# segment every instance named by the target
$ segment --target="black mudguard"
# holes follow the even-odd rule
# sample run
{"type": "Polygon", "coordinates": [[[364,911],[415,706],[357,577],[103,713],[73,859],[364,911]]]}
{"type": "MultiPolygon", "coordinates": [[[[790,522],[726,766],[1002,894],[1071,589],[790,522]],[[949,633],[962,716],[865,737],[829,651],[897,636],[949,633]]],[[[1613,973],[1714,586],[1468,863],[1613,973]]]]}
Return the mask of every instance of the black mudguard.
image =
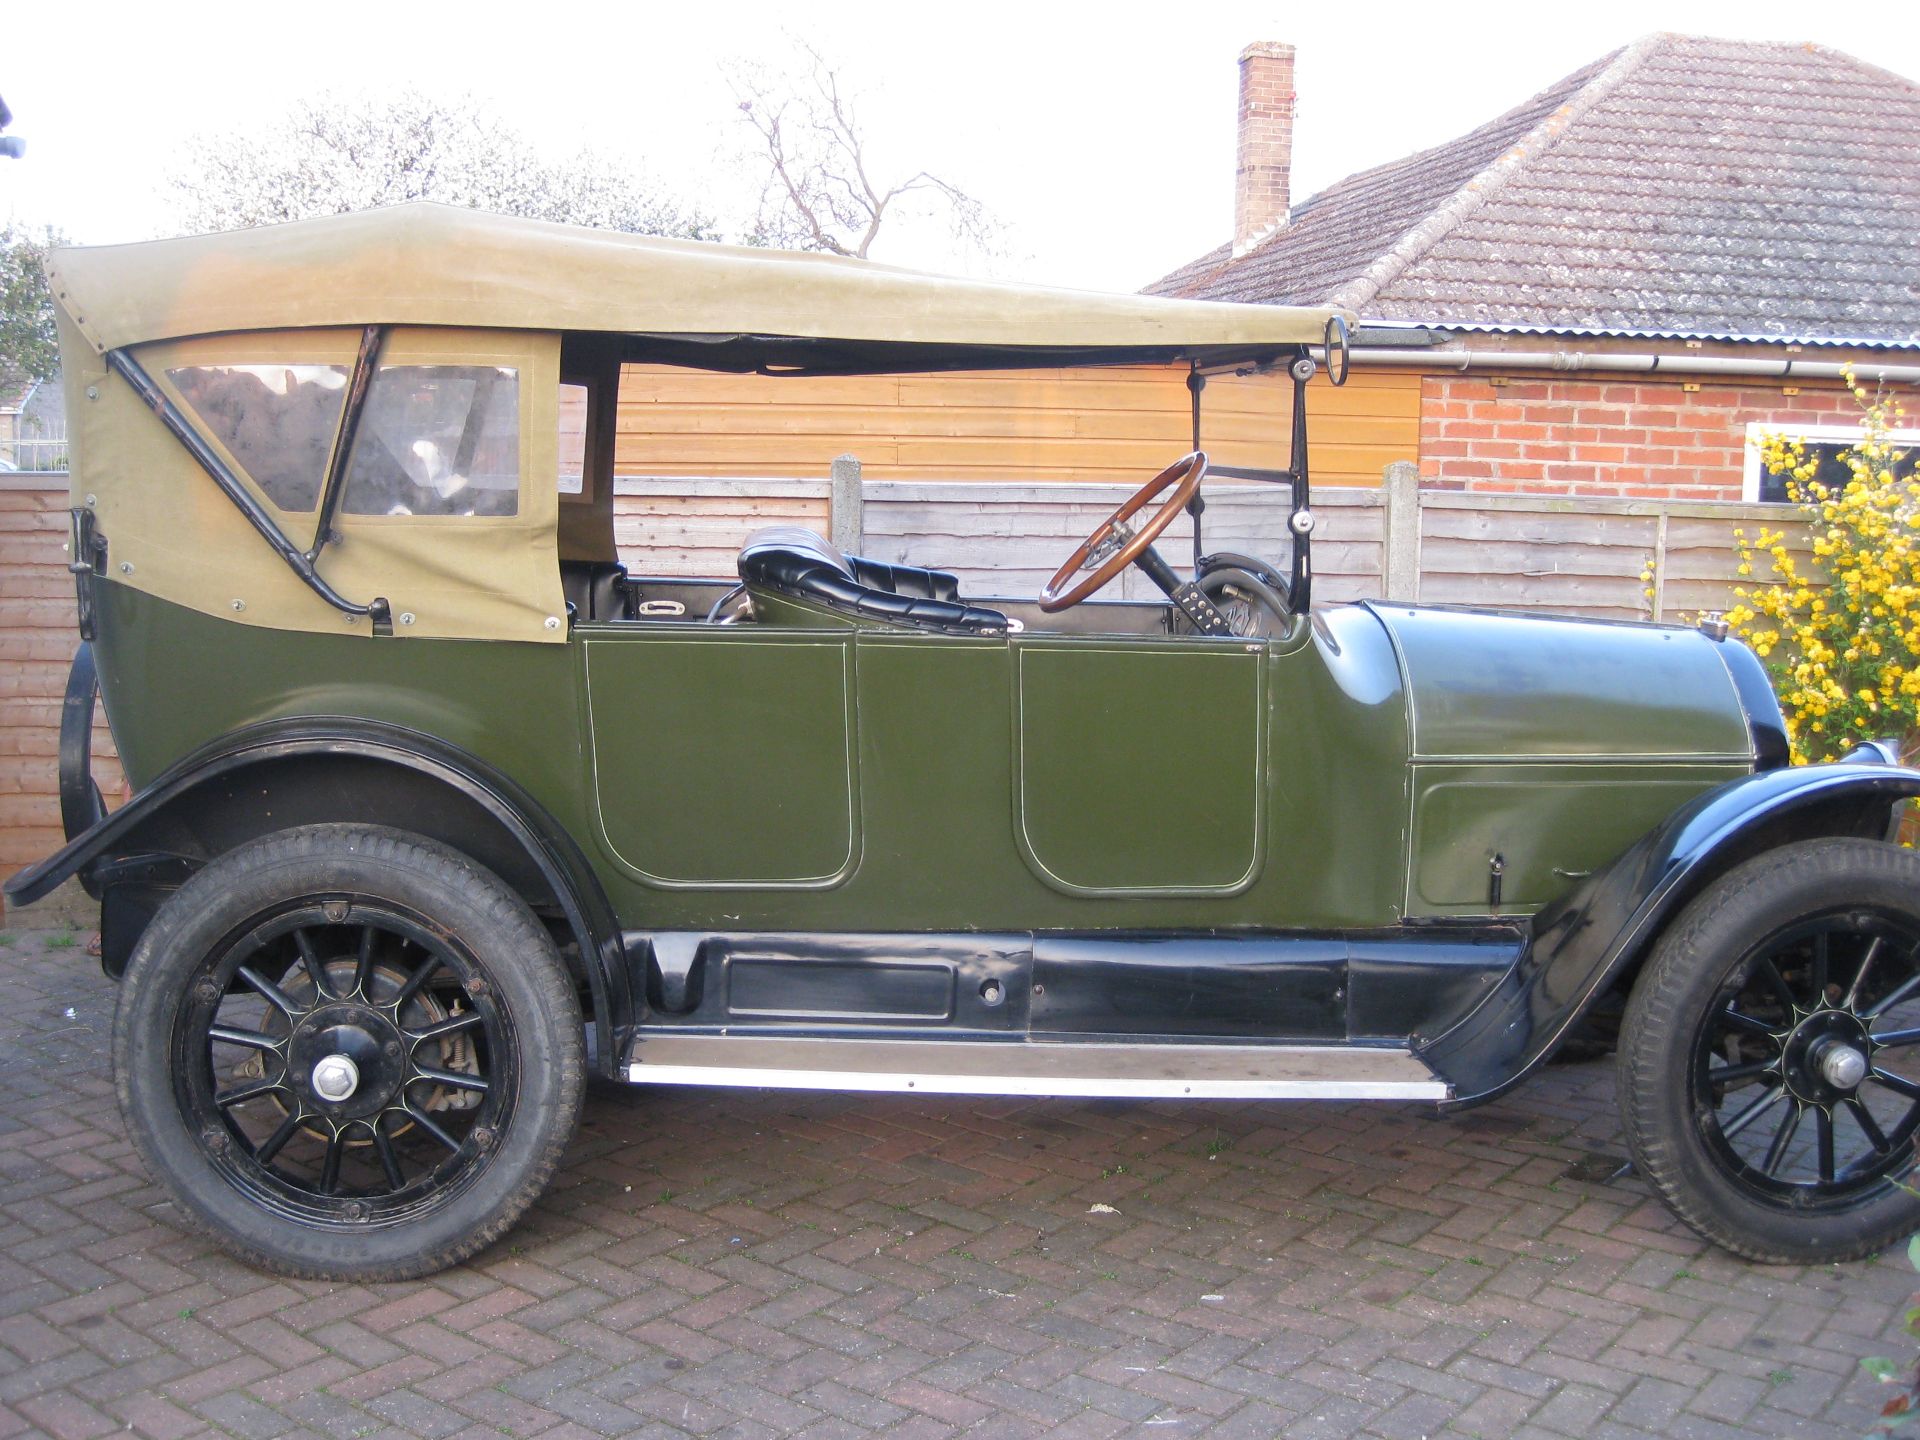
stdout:
{"type": "MultiPolygon", "coordinates": [[[[310,719],[257,726],[226,736],[178,762],[118,809],[106,814],[49,858],[8,878],[3,889],[10,904],[30,904],[75,875],[113,911],[113,889],[122,888],[135,924],[158,901],[145,890],[173,888],[214,855],[193,840],[194,826],[176,823],[177,818],[211,805],[245,773],[269,766],[349,761],[403,770],[477,808],[498,825],[556,902],[577,945],[600,1025],[596,1061],[610,1072],[638,1018],[618,924],[601,887],[574,842],[521,787],[463,751],[422,733],[365,721],[310,719]]],[[[366,814],[339,814],[331,819],[369,819],[366,814]]]]}
{"type": "Polygon", "coordinates": [[[1781,843],[1826,836],[1888,838],[1897,802],[1920,795],[1920,772],[1892,764],[1886,746],[1864,746],[1843,762],[1758,772],[1705,793],[1634,845],[1619,860],[1534,916],[1531,943],[1511,970],[1475,1010],[1445,1033],[1417,1045],[1415,1052],[1455,1089],[1446,1110],[1479,1103],[1502,1094],[1544,1062],[1593,1001],[1640,963],[1659,934],[1687,902],[1732,866],[1781,843]]]}

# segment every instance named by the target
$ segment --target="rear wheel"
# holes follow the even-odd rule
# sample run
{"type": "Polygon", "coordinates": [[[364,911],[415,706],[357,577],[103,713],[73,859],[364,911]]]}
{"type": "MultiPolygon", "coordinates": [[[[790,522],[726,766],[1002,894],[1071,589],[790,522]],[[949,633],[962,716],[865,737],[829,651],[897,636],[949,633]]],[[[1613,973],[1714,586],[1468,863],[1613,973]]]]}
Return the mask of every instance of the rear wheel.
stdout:
{"type": "Polygon", "coordinates": [[[1696,899],[1661,940],[1628,1005],[1620,1051],[1622,1115],[1636,1167],[1690,1225],[1729,1250],[1765,1261],[1808,1262],[1862,1257],[1920,1228],[1920,1200],[1910,1188],[1920,1130],[1920,854],[1861,840],[1821,840],[1784,847],[1736,868],[1696,899]]]}
{"type": "Polygon", "coordinates": [[[264,838],[227,853],[197,874],[158,911],[127,965],[115,1026],[116,1079],[130,1132],[149,1169],[188,1218],[241,1258],[282,1273],[312,1278],[382,1280],[422,1275],[474,1254],[511,1226],[549,1180],[575,1123],[584,1078],[583,1030],[572,986],[547,933],[502,881],[449,849],[400,832],[361,826],[316,826],[264,838]]]}

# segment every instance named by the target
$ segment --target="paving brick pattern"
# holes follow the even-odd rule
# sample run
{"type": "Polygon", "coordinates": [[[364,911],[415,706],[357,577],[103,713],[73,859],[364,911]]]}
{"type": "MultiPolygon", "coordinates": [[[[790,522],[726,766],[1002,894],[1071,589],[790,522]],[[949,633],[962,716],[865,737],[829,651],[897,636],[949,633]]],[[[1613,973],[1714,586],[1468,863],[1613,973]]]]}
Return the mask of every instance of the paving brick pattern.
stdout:
{"type": "Polygon", "coordinates": [[[1514,1436],[1855,1436],[1882,1398],[1856,1366],[1861,1355],[1904,1353],[1896,1330],[1916,1280],[1901,1258],[1809,1270],[1752,1266],[1704,1247],[1635,1181],[1607,1181],[1620,1149],[1606,1063],[1558,1067],[1511,1100],[1445,1121],[1396,1107],[865,1098],[764,1093],[595,1091],[559,1182],[516,1232],[477,1262],[424,1282],[375,1288],[286,1282],[252,1272],[180,1231],[125,1140],[105,1056],[114,991],[83,952],[22,935],[0,952],[8,1000],[0,1019],[0,1435],[288,1436],[895,1436],[1514,1436]]]}

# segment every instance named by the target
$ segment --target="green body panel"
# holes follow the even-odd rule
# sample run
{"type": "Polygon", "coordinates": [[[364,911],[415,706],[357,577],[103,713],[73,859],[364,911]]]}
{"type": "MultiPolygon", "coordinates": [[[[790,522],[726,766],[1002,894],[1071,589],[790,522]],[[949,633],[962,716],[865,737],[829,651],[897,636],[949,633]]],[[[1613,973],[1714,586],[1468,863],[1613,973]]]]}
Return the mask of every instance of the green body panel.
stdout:
{"type": "Polygon", "coordinates": [[[1501,909],[1533,910],[1566,890],[1571,883],[1603,868],[1632,843],[1702,790],[1749,773],[1743,765],[1558,765],[1480,764],[1420,764],[1415,770],[1408,913],[1415,915],[1485,914],[1491,909],[1493,864],[1499,860],[1501,909]]]}
{"type": "MultiPolygon", "coordinates": [[[[1507,911],[1533,907],[1569,883],[1553,872],[1600,864],[1694,793],[1745,768],[1725,754],[1740,713],[1729,684],[1723,711],[1702,717],[1706,741],[1681,758],[1654,759],[1681,738],[1659,706],[1642,732],[1622,707],[1562,706],[1563,730],[1536,713],[1524,732],[1504,702],[1483,705],[1494,723],[1476,735],[1458,676],[1435,711],[1407,692],[1393,634],[1364,606],[1325,611],[1271,642],[1029,632],[1008,638],[946,636],[889,628],[631,622],[577,625],[567,645],[269,632],[209,618],[103,580],[98,587],[101,690],[129,778],[140,788],[190,752],[250,724],[309,717],[348,717],[413,728],[462,748],[522,786],[583,849],[624,926],[665,930],[1344,929],[1392,925],[1412,915],[1485,913],[1487,846],[1506,855],[1507,911]],[[1583,756],[1575,767],[1508,750],[1508,763],[1411,764],[1410,717],[1442,712],[1463,755],[1527,737],[1547,754],[1583,756]]],[[[1607,646],[1668,645],[1666,630],[1550,625],[1509,629],[1509,642],[1576,657],[1593,630],[1617,632],[1607,646]]],[[[1433,663],[1440,625],[1411,644],[1400,620],[1399,644],[1433,663]]],[[[1416,620],[1477,625],[1487,617],[1425,613],[1416,620]]]]}
{"type": "Polygon", "coordinates": [[[1695,628],[1377,605],[1372,607],[1393,634],[1414,699],[1414,752],[1416,759],[1563,757],[1616,759],[1713,756],[1749,762],[1752,742],[1734,684],[1713,640],[1695,628]]]}

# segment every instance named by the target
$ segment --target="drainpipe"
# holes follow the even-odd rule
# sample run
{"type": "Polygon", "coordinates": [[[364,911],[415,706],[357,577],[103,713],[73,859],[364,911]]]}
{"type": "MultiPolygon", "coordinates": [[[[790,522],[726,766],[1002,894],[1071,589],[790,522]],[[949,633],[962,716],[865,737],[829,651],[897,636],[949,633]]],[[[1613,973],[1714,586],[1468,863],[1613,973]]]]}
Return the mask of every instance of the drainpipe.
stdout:
{"type": "MultiPolygon", "coordinates": [[[[1751,378],[1836,380],[1842,378],[1842,362],[1791,357],[1766,359],[1699,355],[1592,353],[1566,350],[1542,351],[1446,350],[1371,346],[1352,349],[1352,362],[1362,366],[1394,366],[1426,369],[1583,372],[1688,374],[1751,378]]],[[[1855,379],[1864,383],[1920,383],[1920,365],[1900,365],[1858,360],[1851,365],[1855,379]]]]}

